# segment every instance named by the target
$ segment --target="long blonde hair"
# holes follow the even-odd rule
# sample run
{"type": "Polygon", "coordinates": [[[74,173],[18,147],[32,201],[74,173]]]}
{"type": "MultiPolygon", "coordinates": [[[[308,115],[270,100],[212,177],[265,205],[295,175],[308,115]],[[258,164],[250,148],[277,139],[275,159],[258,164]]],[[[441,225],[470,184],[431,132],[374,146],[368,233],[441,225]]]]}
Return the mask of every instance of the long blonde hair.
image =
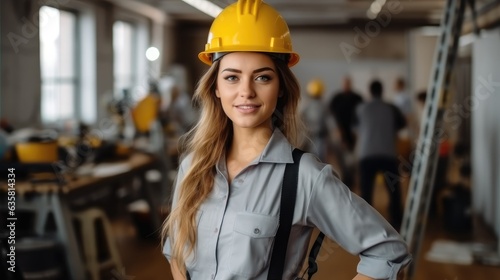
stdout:
{"type": "MultiPolygon", "coordinates": [[[[233,131],[231,122],[224,112],[220,101],[215,94],[217,74],[219,69],[219,61],[215,61],[199,81],[193,99],[201,109],[201,114],[198,122],[194,128],[185,135],[182,145],[182,154],[191,153],[192,159],[190,167],[185,174],[179,186],[176,206],[165,221],[161,231],[162,245],[168,234],[173,235],[171,239],[172,251],[172,259],[180,270],[183,275],[185,274],[185,260],[193,251],[197,240],[196,215],[199,207],[213,189],[215,166],[230,145],[233,131]]],[[[273,126],[279,128],[291,143],[297,147],[297,133],[301,124],[297,115],[297,108],[300,97],[300,86],[295,76],[283,61],[273,58],[276,67],[279,74],[280,84],[280,96],[273,117],[273,126]]]]}

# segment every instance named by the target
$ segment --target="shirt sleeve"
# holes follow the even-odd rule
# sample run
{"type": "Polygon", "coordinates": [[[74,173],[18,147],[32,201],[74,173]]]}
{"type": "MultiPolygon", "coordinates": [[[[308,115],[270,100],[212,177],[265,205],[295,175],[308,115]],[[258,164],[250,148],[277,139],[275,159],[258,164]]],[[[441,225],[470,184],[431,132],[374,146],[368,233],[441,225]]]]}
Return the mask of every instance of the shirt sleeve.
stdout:
{"type": "Polygon", "coordinates": [[[408,251],[406,244],[397,232],[377,211],[361,198],[352,192],[334,175],[330,165],[326,165],[321,171],[313,187],[307,212],[307,221],[316,227],[351,254],[360,255],[360,261],[357,268],[358,273],[377,279],[383,279],[396,280],[398,272],[411,261],[411,256],[408,251]]]}

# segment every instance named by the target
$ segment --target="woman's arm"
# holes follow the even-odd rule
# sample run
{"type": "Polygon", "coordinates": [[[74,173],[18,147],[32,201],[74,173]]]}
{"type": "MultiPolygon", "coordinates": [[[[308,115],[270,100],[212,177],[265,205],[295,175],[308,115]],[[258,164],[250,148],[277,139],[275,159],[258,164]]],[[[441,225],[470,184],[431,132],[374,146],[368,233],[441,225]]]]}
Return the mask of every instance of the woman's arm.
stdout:
{"type": "MultiPolygon", "coordinates": [[[[385,279],[396,280],[398,272],[404,268],[411,260],[411,256],[403,239],[378,212],[365,201],[353,193],[337,178],[333,174],[331,167],[325,166],[317,178],[312,189],[306,221],[315,226],[347,251],[354,255],[359,255],[360,261],[357,267],[358,276],[354,280],[371,279],[385,279]],[[361,278],[368,276],[372,278],[361,278]]],[[[301,172],[308,171],[301,167],[301,172]]],[[[314,174],[314,170],[308,173],[314,174]]]]}

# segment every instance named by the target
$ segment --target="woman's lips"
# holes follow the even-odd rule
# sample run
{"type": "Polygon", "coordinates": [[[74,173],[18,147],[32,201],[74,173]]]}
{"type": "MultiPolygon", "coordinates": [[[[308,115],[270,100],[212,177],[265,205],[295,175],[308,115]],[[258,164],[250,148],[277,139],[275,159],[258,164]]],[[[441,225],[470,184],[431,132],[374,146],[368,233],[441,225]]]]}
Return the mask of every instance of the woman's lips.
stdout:
{"type": "Polygon", "coordinates": [[[239,112],[244,113],[252,113],[256,111],[257,111],[260,106],[255,104],[244,104],[240,105],[236,105],[235,107],[239,112]]]}

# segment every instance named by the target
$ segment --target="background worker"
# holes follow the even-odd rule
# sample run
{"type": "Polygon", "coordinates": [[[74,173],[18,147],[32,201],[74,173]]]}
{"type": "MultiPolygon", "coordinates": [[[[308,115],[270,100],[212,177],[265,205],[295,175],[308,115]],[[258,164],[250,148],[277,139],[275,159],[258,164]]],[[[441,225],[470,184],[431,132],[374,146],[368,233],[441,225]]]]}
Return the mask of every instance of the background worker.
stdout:
{"type": "Polygon", "coordinates": [[[307,136],[310,139],[306,139],[305,143],[304,150],[317,154],[320,159],[325,162],[326,161],[327,147],[326,143],[328,134],[328,130],[326,120],[328,113],[327,109],[322,99],[324,91],[324,82],[320,79],[312,79],[307,86],[307,94],[308,92],[306,103],[302,109],[301,116],[306,126],[307,136]]]}
{"type": "Polygon", "coordinates": [[[357,120],[359,163],[359,168],[361,195],[368,203],[372,204],[375,177],[379,173],[384,174],[385,182],[390,198],[389,209],[390,221],[393,226],[398,229],[402,220],[403,211],[401,201],[400,181],[396,146],[397,134],[399,130],[406,126],[406,122],[404,116],[397,107],[382,100],[383,87],[380,81],[376,80],[371,83],[369,88],[372,100],[361,105],[357,109],[357,120]]]}
{"type": "Polygon", "coordinates": [[[394,86],[395,94],[394,98],[393,103],[401,112],[404,116],[407,124],[403,129],[399,130],[398,134],[397,147],[398,156],[400,156],[400,161],[409,162],[412,148],[412,143],[411,139],[416,135],[414,131],[411,130],[414,128],[414,118],[413,103],[409,94],[406,89],[406,84],[404,78],[400,77],[396,79],[394,86]]]}
{"type": "Polygon", "coordinates": [[[352,90],[352,82],[350,77],[346,76],[343,80],[342,86],[342,90],[334,94],[329,105],[330,111],[335,120],[340,132],[342,143],[348,152],[352,152],[354,149],[356,141],[356,137],[353,131],[353,126],[356,107],[363,102],[362,96],[352,90]]]}
{"type": "Polygon", "coordinates": [[[350,76],[344,76],[342,83],[342,87],[341,91],[335,93],[330,102],[329,105],[330,112],[335,122],[335,126],[338,130],[338,134],[340,135],[340,143],[336,144],[336,138],[333,139],[335,143],[333,143],[335,154],[341,170],[343,181],[352,189],[355,180],[356,166],[356,161],[354,151],[356,144],[356,136],[353,130],[353,126],[355,122],[355,110],[359,104],[363,102],[361,95],[352,90],[352,82],[350,76]]]}

